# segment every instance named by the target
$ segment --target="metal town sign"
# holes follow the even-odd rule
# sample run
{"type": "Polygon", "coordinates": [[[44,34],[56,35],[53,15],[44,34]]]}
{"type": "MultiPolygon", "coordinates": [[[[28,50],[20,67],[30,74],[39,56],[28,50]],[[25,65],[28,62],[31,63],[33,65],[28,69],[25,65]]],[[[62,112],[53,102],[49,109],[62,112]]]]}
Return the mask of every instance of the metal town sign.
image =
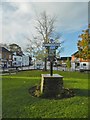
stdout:
{"type": "Polygon", "coordinates": [[[53,62],[56,55],[56,50],[59,46],[60,48],[60,43],[55,43],[53,39],[50,39],[50,43],[44,43],[43,46],[44,47],[49,50],[48,55],[48,56],[50,59],[51,66],[50,64],[51,67],[50,68],[51,77],[53,74],[53,62]]]}

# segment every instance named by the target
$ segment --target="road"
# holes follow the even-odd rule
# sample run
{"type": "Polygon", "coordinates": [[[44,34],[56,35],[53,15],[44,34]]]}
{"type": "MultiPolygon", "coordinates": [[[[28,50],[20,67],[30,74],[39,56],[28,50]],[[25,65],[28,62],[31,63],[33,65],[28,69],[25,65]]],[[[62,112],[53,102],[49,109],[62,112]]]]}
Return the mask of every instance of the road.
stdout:
{"type": "MultiPolygon", "coordinates": [[[[36,70],[40,69],[43,69],[44,67],[45,66],[40,66],[42,67],[38,68],[35,66],[29,66],[25,67],[18,67],[18,69],[19,71],[24,70],[31,70],[38,69],[36,70]]],[[[53,67],[53,70],[66,71],[68,70],[64,67],[53,67]]],[[[7,68],[3,70],[6,72],[8,72],[10,68],[7,68]]],[[[47,66],[47,70],[50,70],[50,66],[47,66]]],[[[2,73],[3,69],[0,68],[0,73],[2,73]]],[[[16,69],[15,67],[14,69],[16,69]]]]}

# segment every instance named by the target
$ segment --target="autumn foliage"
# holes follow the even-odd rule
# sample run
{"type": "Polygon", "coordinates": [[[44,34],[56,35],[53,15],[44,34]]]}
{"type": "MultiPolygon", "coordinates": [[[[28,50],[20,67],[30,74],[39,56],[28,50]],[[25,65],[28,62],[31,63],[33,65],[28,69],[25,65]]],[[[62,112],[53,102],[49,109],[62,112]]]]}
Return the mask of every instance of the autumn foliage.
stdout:
{"type": "Polygon", "coordinates": [[[82,58],[85,59],[90,59],[90,29],[86,29],[88,30],[84,30],[82,34],[78,36],[80,37],[78,38],[81,38],[81,40],[79,40],[77,44],[78,48],[78,52],[79,51],[76,55],[76,57],[82,58]]]}

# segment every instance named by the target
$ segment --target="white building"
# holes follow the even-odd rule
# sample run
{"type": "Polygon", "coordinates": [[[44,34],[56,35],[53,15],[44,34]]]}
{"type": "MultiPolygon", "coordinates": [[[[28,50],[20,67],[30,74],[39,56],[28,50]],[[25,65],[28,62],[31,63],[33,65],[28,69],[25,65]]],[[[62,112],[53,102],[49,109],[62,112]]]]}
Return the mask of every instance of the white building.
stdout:
{"type": "Polygon", "coordinates": [[[84,70],[82,71],[86,70],[90,70],[90,60],[86,59],[85,61],[83,58],[77,58],[76,59],[75,54],[79,53],[77,52],[72,55],[71,64],[71,69],[74,70],[84,70]]]}
{"type": "Polygon", "coordinates": [[[43,61],[41,60],[36,60],[36,68],[38,69],[42,69],[43,67],[43,61]]]}
{"type": "Polygon", "coordinates": [[[90,70],[90,62],[80,62],[80,69],[83,70],[90,70]]]}
{"type": "Polygon", "coordinates": [[[26,55],[22,55],[22,66],[29,66],[29,56],[26,55]]]}
{"type": "Polygon", "coordinates": [[[22,64],[22,56],[16,55],[16,53],[14,53],[13,58],[13,63],[12,61],[13,66],[20,66],[21,68],[22,64]]]}

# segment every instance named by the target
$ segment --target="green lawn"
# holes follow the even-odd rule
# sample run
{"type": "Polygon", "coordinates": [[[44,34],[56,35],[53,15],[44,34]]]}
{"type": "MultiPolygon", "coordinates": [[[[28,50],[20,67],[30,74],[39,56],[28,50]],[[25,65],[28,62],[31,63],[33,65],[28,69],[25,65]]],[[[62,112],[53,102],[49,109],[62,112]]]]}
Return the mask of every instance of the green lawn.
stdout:
{"type": "Polygon", "coordinates": [[[48,72],[36,71],[22,71],[24,72],[20,72],[15,75],[11,75],[3,76],[2,83],[2,90],[3,94],[2,99],[3,100],[2,105],[2,114],[3,118],[87,118],[88,116],[88,74],[84,73],[74,72],[66,72],[54,71],[54,73],[57,73],[63,76],[64,76],[64,86],[67,88],[72,88],[75,90],[76,96],[71,98],[57,100],[51,99],[53,100],[48,99],[44,99],[33,97],[29,94],[28,89],[33,86],[38,84],[39,83],[41,78],[41,74],[45,73],[49,73],[48,72]]]}

